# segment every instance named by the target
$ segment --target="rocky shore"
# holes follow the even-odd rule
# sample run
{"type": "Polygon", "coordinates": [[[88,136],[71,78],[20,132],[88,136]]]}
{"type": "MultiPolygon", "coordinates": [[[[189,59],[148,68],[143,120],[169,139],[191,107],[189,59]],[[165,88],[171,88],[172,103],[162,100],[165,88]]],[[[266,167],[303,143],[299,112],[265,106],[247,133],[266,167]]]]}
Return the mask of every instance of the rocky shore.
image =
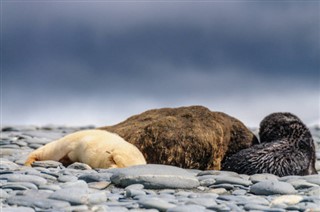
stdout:
{"type": "MultiPolygon", "coordinates": [[[[242,175],[232,172],[207,170],[209,171],[182,169],[177,167],[151,164],[120,169],[92,169],[85,164],[75,163],[67,167],[58,162],[52,161],[44,161],[36,162],[32,168],[23,166],[24,161],[29,153],[35,149],[53,140],[75,131],[92,128],[93,126],[76,127],[48,126],[39,127],[31,126],[6,126],[1,129],[0,150],[0,191],[1,211],[19,211],[23,212],[40,211],[123,211],[148,211],[152,212],[161,211],[181,212],[196,211],[270,211],[274,212],[289,211],[320,211],[320,175],[278,177],[270,174],[242,175]]],[[[311,131],[317,148],[317,161],[316,168],[320,172],[320,127],[311,127],[311,131]]],[[[253,133],[257,133],[257,129],[252,129],[253,133]]]]}

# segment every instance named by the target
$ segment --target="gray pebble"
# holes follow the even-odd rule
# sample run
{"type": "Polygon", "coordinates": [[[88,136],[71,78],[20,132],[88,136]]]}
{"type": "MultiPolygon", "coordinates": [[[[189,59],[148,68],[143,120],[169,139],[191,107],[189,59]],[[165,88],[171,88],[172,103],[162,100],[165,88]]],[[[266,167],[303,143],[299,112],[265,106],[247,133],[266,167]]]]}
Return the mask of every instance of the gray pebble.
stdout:
{"type": "Polygon", "coordinates": [[[14,174],[2,174],[4,175],[0,175],[0,179],[2,179],[6,180],[10,182],[29,182],[34,184],[38,186],[41,185],[45,184],[48,182],[45,179],[38,176],[32,175],[14,174]]]}
{"type": "Polygon", "coordinates": [[[1,212],[34,212],[34,209],[29,207],[8,207],[4,208],[1,208],[1,212]]]}
{"type": "Polygon", "coordinates": [[[201,180],[200,183],[201,186],[205,186],[208,187],[216,183],[216,180],[213,178],[209,178],[207,179],[201,180]]]}
{"type": "Polygon", "coordinates": [[[0,199],[5,199],[9,197],[9,195],[6,190],[0,189],[0,199]]]}
{"type": "Polygon", "coordinates": [[[13,170],[11,171],[18,170],[19,168],[19,166],[17,164],[7,160],[1,159],[0,162],[0,170],[13,170]]]}
{"type": "Polygon", "coordinates": [[[224,204],[221,204],[217,205],[209,207],[207,208],[218,212],[227,212],[231,211],[231,208],[224,204]]]}
{"type": "Polygon", "coordinates": [[[99,192],[90,194],[85,191],[82,189],[68,188],[70,189],[63,189],[55,191],[52,195],[49,196],[50,199],[62,200],[70,202],[72,205],[89,204],[98,204],[106,201],[106,194],[103,192],[99,192]]]}
{"type": "Polygon", "coordinates": [[[110,184],[110,182],[102,181],[100,182],[94,182],[88,183],[88,187],[91,188],[101,190],[107,188],[110,184]]]}
{"type": "Polygon", "coordinates": [[[77,162],[76,162],[72,164],[67,167],[67,168],[71,169],[84,170],[91,170],[92,168],[88,165],[83,163],[77,162]]]}
{"type": "Polygon", "coordinates": [[[112,173],[93,173],[89,174],[86,174],[80,175],[78,179],[81,180],[83,180],[87,182],[88,183],[92,182],[105,181],[111,181],[110,179],[112,175],[112,173]]]}
{"type": "Polygon", "coordinates": [[[162,189],[164,190],[160,190],[159,193],[160,194],[175,194],[176,193],[174,189],[162,189]]]}
{"type": "Polygon", "coordinates": [[[172,166],[162,165],[150,164],[148,165],[142,165],[119,169],[115,170],[115,173],[111,176],[111,181],[118,186],[125,187],[129,185],[138,183],[143,185],[147,188],[195,188],[199,186],[199,182],[195,176],[181,168],[176,167],[172,166]]]}
{"type": "Polygon", "coordinates": [[[4,183],[2,186],[3,189],[21,190],[23,190],[32,189],[37,190],[38,188],[35,184],[26,182],[11,182],[9,183],[4,183]]]}
{"type": "Polygon", "coordinates": [[[255,174],[250,176],[249,180],[251,180],[253,184],[254,183],[255,183],[268,180],[271,181],[269,180],[274,181],[278,181],[278,179],[279,177],[275,175],[266,173],[262,174],[255,174]]]}
{"type": "Polygon", "coordinates": [[[197,174],[197,176],[210,175],[221,175],[226,176],[239,177],[239,174],[235,172],[230,171],[226,171],[210,170],[205,170],[207,171],[202,171],[197,174]]]}
{"type": "Polygon", "coordinates": [[[242,179],[237,177],[231,177],[225,176],[223,177],[219,177],[215,179],[215,184],[228,184],[237,185],[248,186],[252,184],[252,182],[247,180],[242,179]]]}
{"type": "Polygon", "coordinates": [[[66,175],[62,175],[58,177],[58,181],[61,182],[74,182],[78,180],[78,178],[74,176],[66,175]]]}
{"type": "Polygon", "coordinates": [[[214,199],[212,198],[196,197],[198,198],[193,198],[189,200],[184,204],[189,205],[200,205],[206,207],[206,208],[211,207],[217,205],[216,201],[215,203],[215,197],[214,199]]]}
{"type": "Polygon", "coordinates": [[[208,211],[204,206],[196,205],[181,205],[183,206],[178,206],[168,209],[167,212],[193,212],[198,211],[196,212],[200,211],[198,212],[204,211],[208,211]]]}
{"type": "Polygon", "coordinates": [[[146,195],[146,192],[142,190],[138,189],[134,189],[130,188],[125,190],[126,192],[126,196],[130,198],[130,197],[133,198],[136,196],[142,196],[146,195]]]}
{"type": "Polygon", "coordinates": [[[1,145],[1,149],[18,149],[21,147],[19,145],[11,144],[7,145],[1,145]]]}
{"type": "Polygon", "coordinates": [[[234,189],[234,185],[230,184],[217,184],[209,186],[209,188],[215,188],[213,189],[222,188],[228,190],[233,190],[234,189]]]}
{"type": "Polygon", "coordinates": [[[292,194],[296,193],[296,191],[292,185],[288,183],[284,182],[274,181],[262,181],[260,182],[255,184],[251,186],[250,191],[251,193],[259,195],[265,195],[284,194],[292,194]]]}
{"type": "Polygon", "coordinates": [[[244,209],[247,210],[259,210],[264,211],[269,209],[269,207],[264,205],[255,204],[251,203],[248,203],[244,205],[244,209]]]}
{"type": "Polygon", "coordinates": [[[310,176],[305,176],[303,177],[307,182],[318,185],[320,186],[320,175],[308,175],[310,176]]]}
{"type": "Polygon", "coordinates": [[[62,184],[61,187],[61,188],[66,189],[70,189],[72,188],[77,189],[81,189],[85,191],[88,190],[88,185],[85,181],[81,180],[76,180],[78,181],[67,182],[62,184]]]}
{"type": "Polygon", "coordinates": [[[175,207],[176,205],[173,204],[163,200],[159,198],[145,198],[138,201],[138,203],[143,207],[148,209],[150,208],[154,208],[160,211],[166,211],[171,208],[175,207]]]}
{"type": "Polygon", "coordinates": [[[297,180],[292,180],[286,181],[289,183],[294,186],[295,189],[302,189],[314,187],[319,187],[319,185],[307,182],[306,180],[302,179],[295,179],[297,180]]]}
{"type": "Polygon", "coordinates": [[[54,184],[49,184],[47,185],[41,185],[40,184],[39,189],[48,190],[57,191],[55,190],[59,190],[62,188],[58,185],[54,184]]]}
{"type": "Polygon", "coordinates": [[[144,185],[140,184],[133,184],[128,186],[124,189],[126,190],[127,189],[137,189],[135,190],[139,189],[138,190],[144,189],[144,185]]]}
{"type": "Polygon", "coordinates": [[[320,187],[317,187],[309,189],[306,193],[306,195],[311,196],[318,196],[319,198],[320,194],[320,187]]]}
{"type": "Polygon", "coordinates": [[[240,189],[236,189],[238,190],[234,190],[232,193],[232,195],[237,195],[235,196],[240,195],[244,195],[248,192],[246,190],[240,189]]]}
{"type": "Polygon", "coordinates": [[[52,168],[62,167],[63,166],[62,163],[56,161],[50,160],[46,160],[44,161],[36,161],[32,163],[32,167],[37,167],[52,168]]]}
{"type": "Polygon", "coordinates": [[[296,205],[297,206],[301,209],[299,210],[306,211],[320,211],[320,205],[318,204],[317,204],[310,202],[301,202],[296,205]]]}
{"type": "Polygon", "coordinates": [[[71,206],[63,208],[64,211],[69,212],[69,211],[71,212],[75,212],[73,211],[79,212],[83,211],[85,212],[89,211],[89,209],[87,205],[78,205],[76,206],[71,206]]]}

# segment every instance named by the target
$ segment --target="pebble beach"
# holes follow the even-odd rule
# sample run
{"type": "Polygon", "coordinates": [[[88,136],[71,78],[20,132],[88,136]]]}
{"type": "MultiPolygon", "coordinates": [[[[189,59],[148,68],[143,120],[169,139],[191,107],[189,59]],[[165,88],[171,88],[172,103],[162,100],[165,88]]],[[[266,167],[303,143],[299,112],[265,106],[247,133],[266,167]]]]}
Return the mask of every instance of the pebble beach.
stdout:
{"type": "MultiPolygon", "coordinates": [[[[244,175],[226,171],[183,169],[178,167],[154,164],[150,164],[119,169],[92,169],[87,164],[75,163],[67,167],[56,161],[39,161],[34,163],[33,167],[22,166],[29,153],[45,144],[75,131],[94,128],[94,126],[72,127],[47,125],[41,127],[35,126],[5,126],[1,129],[0,148],[0,206],[2,212],[65,211],[104,211],[119,212],[130,211],[134,212],[143,211],[155,212],[160,211],[176,212],[217,211],[268,211],[272,212],[293,211],[320,211],[320,175],[296,176],[279,177],[271,174],[244,175]]],[[[315,126],[310,128],[316,147],[316,155],[317,159],[316,168],[320,172],[320,126],[315,126]]],[[[256,135],[259,129],[251,129],[256,135]]]]}

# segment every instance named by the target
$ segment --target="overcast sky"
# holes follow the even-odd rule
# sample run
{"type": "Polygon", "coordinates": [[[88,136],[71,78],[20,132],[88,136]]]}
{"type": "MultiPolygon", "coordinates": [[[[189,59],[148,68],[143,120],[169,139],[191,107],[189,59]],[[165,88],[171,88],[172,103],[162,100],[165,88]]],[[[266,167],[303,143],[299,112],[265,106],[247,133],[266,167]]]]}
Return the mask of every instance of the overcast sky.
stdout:
{"type": "Polygon", "coordinates": [[[202,105],[214,111],[222,111],[239,119],[249,126],[257,126],[264,116],[272,112],[287,111],[296,114],[307,124],[319,124],[320,86],[320,3],[316,1],[204,1],[200,2],[184,1],[91,1],[26,1],[1,1],[2,34],[2,124],[25,125],[23,124],[92,125],[98,126],[115,124],[135,114],[154,108],[202,105]]]}

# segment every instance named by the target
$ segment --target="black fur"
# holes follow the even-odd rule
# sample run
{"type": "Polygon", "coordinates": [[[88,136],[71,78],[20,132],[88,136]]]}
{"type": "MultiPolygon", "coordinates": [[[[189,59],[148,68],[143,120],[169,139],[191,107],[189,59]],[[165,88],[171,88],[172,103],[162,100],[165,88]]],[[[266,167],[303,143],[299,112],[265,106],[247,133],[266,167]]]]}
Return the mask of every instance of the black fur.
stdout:
{"type": "Polygon", "coordinates": [[[270,173],[280,176],[317,174],[315,167],[315,148],[311,133],[298,117],[289,113],[274,113],[264,118],[260,125],[260,132],[259,132],[261,144],[254,145],[249,148],[242,150],[235,154],[225,159],[222,164],[222,170],[234,171],[243,174],[270,173]]]}

